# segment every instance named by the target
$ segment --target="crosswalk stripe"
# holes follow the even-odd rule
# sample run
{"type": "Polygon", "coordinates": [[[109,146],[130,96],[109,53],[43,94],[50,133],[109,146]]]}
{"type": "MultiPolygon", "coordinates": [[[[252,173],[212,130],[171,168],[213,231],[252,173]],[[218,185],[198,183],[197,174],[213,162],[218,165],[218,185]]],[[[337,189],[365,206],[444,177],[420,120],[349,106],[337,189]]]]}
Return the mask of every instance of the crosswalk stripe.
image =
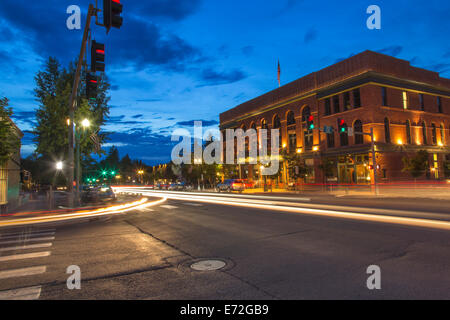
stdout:
{"type": "Polygon", "coordinates": [[[0,291],[0,300],[35,300],[39,299],[41,292],[41,286],[36,286],[34,287],[16,289],[5,291],[0,291]]]}
{"type": "Polygon", "coordinates": [[[55,234],[55,232],[48,232],[44,233],[26,234],[8,235],[0,235],[0,240],[6,239],[23,238],[30,238],[44,236],[51,236],[55,234]]]}
{"type": "Polygon", "coordinates": [[[179,207],[168,205],[162,205],[161,208],[170,209],[176,209],[179,207]]]}
{"type": "Polygon", "coordinates": [[[26,230],[11,232],[9,232],[1,233],[1,235],[9,236],[12,235],[31,234],[35,234],[53,232],[53,233],[57,230],[53,228],[51,229],[44,229],[26,230]]]}
{"type": "Polygon", "coordinates": [[[55,239],[55,237],[43,237],[41,238],[36,238],[20,239],[14,240],[2,241],[2,239],[0,239],[0,245],[9,244],[20,243],[37,242],[46,241],[50,241],[55,239]]]}
{"type": "Polygon", "coordinates": [[[186,205],[196,207],[202,207],[203,205],[202,204],[192,203],[184,203],[184,205],[186,205]]]}
{"type": "Polygon", "coordinates": [[[30,245],[18,246],[12,247],[0,248],[0,252],[10,251],[17,250],[23,250],[39,248],[51,247],[52,245],[52,243],[44,243],[40,244],[34,244],[30,245]]]}
{"type": "Polygon", "coordinates": [[[39,267],[34,267],[18,269],[8,270],[4,271],[0,271],[0,279],[5,279],[19,277],[29,276],[41,274],[46,272],[46,266],[37,266],[39,267]]]}
{"type": "Polygon", "coordinates": [[[47,251],[48,252],[38,252],[34,253],[20,254],[8,256],[4,256],[0,257],[0,262],[3,262],[17,260],[31,259],[36,258],[46,257],[50,256],[51,252],[47,251]]]}

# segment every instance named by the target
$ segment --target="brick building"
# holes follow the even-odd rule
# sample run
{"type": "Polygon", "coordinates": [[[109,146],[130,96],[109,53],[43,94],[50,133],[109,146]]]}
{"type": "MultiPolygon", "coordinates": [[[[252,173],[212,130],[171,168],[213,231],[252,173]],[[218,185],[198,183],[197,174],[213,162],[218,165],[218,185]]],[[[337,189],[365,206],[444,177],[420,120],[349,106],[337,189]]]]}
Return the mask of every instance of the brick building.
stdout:
{"type": "MultiPolygon", "coordinates": [[[[338,119],[343,119],[346,125],[355,131],[369,133],[373,127],[376,144],[376,159],[378,166],[378,181],[383,182],[403,181],[412,179],[409,173],[403,172],[403,158],[413,156],[420,150],[426,150],[430,155],[430,167],[421,179],[442,180],[448,172],[445,167],[450,159],[450,79],[441,78],[438,73],[414,67],[407,61],[370,51],[366,51],[319,71],[306,76],[227,111],[220,115],[220,130],[235,128],[257,128],[280,129],[282,146],[287,152],[300,154],[309,168],[310,173],[305,179],[307,183],[341,183],[368,184],[374,181],[371,151],[371,137],[338,132],[338,119]],[[316,129],[309,131],[306,127],[306,122],[309,115],[313,115],[316,129]],[[333,127],[334,132],[330,134],[325,133],[318,128],[333,127]],[[323,171],[325,161],[331,168],[326,175],[323,171]]],[[[258,169],[246,164],[240,173],[241,177],[258,180],[258,169]]],[[[284,175],[284,182],[289,179],[288,175],[284,175]]]]}

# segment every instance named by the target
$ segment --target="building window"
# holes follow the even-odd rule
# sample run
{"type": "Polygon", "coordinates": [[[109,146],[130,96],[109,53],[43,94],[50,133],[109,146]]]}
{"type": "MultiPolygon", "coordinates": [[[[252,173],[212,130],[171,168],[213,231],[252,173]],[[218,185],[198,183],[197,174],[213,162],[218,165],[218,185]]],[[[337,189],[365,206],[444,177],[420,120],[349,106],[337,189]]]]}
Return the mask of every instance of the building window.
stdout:
{"type": "Polygon", "coordinates": [[[362,133],[363,131],[363,124],[361,120],[357,120],[354,124],[354,130],[355,144],[363,144],[364,142],[364,136],[361,134],[356,134],[358,133],[362,133]]]}
{"type": "Polygon", "coordinates": [[[355,89],[353,92],[354,108],[360,108],[361,106],[361,100],[360,89],[358,88],[359,89],[355,89]]]}
{"type": "Polygon", "coordinates": [[[424,95],[425,94],[419,94],[419,98],[420,102],[421,111],[425,111],[424,95]]]}
{"type": "Polygon", "coordinates": [[[442,106],[442,99],[441,97],[437,97],[438,111],[439,113],[443,113],[442,106]]]}
{"type": "Polygon", "coordinates": [[[331,115],[331,102],[330,98],[326,99],[325,100],[325,115],[328,116],[326,115],[331,115]]]}
{"type": "Polygon", "coordinates": [[[402,96],[403,94],[403,106],[404,110],[407,110],[408,108],[408,96],[406,91],[403,91],[402,96]]]}
{"type": "Polygon", "coordinates": [[[294,112],[290,111],[287,115],[287,127],[292,126],[296,124],[294,112]]]}
{"type": "Polygon", "coordinates": [[[388,106],[387,92],[387,88],[386,87],[382,87],[382,100],[383,106],[388,106]]]}
{"type": "Polygon", "coordinates": [[[445,145],[445,135],[444,126],[442,123],[440,126],[440,131],[441,141],[442,145],[445,145]]]}
{"type": "Polygon", "coordinates": [[[256,130],[256,123],[252,123],[251,128],[252,129],[256,130]]]}
{"type": "Polygon", "coordinates": [[[348,133],[347,126],[345,123],[343,127],[346,129],[345,132],[341,132],[340,135],[340,145],[343,146],[348,146],[349,143],[348,138],[348,133]]]}
{"type": "Polygon", "coordinates": [[[423,139],[423,143],[424,145],[428,144],[427,137],[427,130],[425,121],[423,121],[422,124],[422,129],[423,139]]]}
{"type": "Polygon", "coordinates": [[[327,133],[327,144],[328,148],[334,148],[335,146],[335,139],[334,128],[332,133],[327,133]]]}
{"type": "Polygon", "coordinates": [[[406,130],[407,144],[412,144],[411,131],[411,124],[410,120],[407,120],[406,125],[406,130]]]}
{"type": "Polygon", "coordinates": [[[282,134],[280,128],[281,130],[281,123],[280,119],[278,115],[276,115],[273,121],[273,129],[278,129],[279,133],[279,143],[281,149],[282,143],[282,134]]]}
{"type": "Polygon", "coordinates": [[[344,111],[346,111],[350,109],[350,94],[349,92],[345,92],[343,96],[343,107],[344,111]]]}
{"type": "Polygon", "coordinates": [[[385,118],[384,120],[385,136],[385,142],[387,143],[391,143],[390,127],[390,123],[388,118],[385,118]]]}
{"type": "Polygon", "coordinates": [[[305,150],[311,150],[313,146],[313,130],[309,130],[307,127],[307,121],[310,115],[311,115],[311,111],[309,107],[305,107],[303,110],[302,115],[302,123],[304,130],[304,146],[305,150]]]}
{"type": "Polygon", "coordinates": [[[436,126],[433,122],[432,125],[432,143],[433,145],[437,145],[437,131],[436,126]]]}
{"type": "Polygon", "coordinates": [[[297,141],[296,134],[294,133],[290,133],[289,136],[289,152],[291,152],[292,153],[296,151],[297,145],[297,141]]]}
{"type": "Polygon", "coordinates": [[[339,113],[340,111],[340,104],[339,97],[338,95],[333,97],[334,113],[339,113]]]}

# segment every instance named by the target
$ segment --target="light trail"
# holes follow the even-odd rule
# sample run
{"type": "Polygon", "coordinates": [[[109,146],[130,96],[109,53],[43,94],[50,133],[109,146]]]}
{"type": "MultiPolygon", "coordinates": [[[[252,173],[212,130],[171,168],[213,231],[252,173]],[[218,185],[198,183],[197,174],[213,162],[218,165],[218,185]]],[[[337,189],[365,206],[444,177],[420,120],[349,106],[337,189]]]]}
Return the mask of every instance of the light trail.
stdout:
{"type": "Polygon", "coordinates": [[[71,220],[92,218],[111,215],[128,212],[133,210],[137,210],[159,205],[167,201],[166,196],[158,201],[150,202],[145,198],[135,202],[119,205],[93,210],[82,210],[68,214],[64,214],[49,216],[28,218],[5,220],[0,222],[0,228],[5,227],[12,227],[34,224],[50,223],[54,222],[71,221],[71,220]]]}
{"type": "MultiPolygon", "coordinates": [[[[188,195],[186,193],[145,191],[141,189],[140,193],[146,196],[157,197],[164,195],[167,199],[180,200],[215,204],[231,206],[238,206],[243,207],[294,213],[298,213],[317,216],[374,222],[421,227],[445,230],[450,230],[450,221],[428,219],[403,216],[409,214],[421,214],[418,212],[413,212],[398,210],[346,207],[340,207],[328,205],[328,209],[311,208],[312,204],[301,204],[305,207],[299,207],[296,204],[284,202],[268,201],[252,199],[236,199],[210,194],[208,196],[198,195],[197,193],[188,195]],[[358,211],[364,211],[381,212],[384,214],[378,214],[359,212],[358,211]],[[347,211],[338,211],[337,208],[345,208],[347,211]]],[[[136,192],[136,188],[116,188],[120,192],[136,192]]]]}

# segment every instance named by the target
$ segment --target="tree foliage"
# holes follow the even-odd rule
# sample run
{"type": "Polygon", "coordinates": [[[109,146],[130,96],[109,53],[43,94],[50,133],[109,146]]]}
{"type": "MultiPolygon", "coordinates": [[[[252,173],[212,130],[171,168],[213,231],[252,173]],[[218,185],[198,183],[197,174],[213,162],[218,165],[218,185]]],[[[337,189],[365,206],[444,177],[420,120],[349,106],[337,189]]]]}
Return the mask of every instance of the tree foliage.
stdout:
{"type": "Polygon", "coordinates": [[[404,167],[402,171],[404,172],[408,172],[413,178],[417,178],[421,176],[427,172],[429,165],[429,155],[427,151],[425,150],[420,150],[412,157],[411,158],[405,157],[402,159],[404,167]]]}
{"type": "Polygon", "coordinates": [[[8,107],[8,99],[4,98],[0,98],[0,164],[7,162],[20,146],[20,141],[16,134],[15,134],[13,126],[9,118],[13,115],[12,109],[8,107]]]}
{"type": "MultiPolygon", "coordinates": [[[[68,127],[67,120],[69,117],[69,100],[71,93],[76,67],[72,62],[67,68],[62,68],[59,63],[55,58],[49,58],[43,69],[36,74],[35,79],[36,83],[35,96],[39,104],[36,114],[37,125],[34,131],[35,139],[37,146],[36,153],[42,156],[53,157],[57,157],[60,159],[66,158],[68,150],[68,127]]],[[[81,152],[84,157],[89,157],[93,153],[95,149],[89,138],[91,132],[97,132],[106,121],[109,112],[107,92],[109,88],[108,80],[104,77],[99,80],[97,100],[93,103],[89,102],[85,94],[85,85],[82,80],[80,87],[80,92],[76,101],[75,124],[79,123],[85,118],[89,119],[91,126],[87,132],[80,133],[80,140],[81,152]]],[[[104,134],[99,134],[100,142],[105,141],[106,135],[104,134]]],[[[81,79],[85,79],[84,71],[81,76],[81,79]]]]}

